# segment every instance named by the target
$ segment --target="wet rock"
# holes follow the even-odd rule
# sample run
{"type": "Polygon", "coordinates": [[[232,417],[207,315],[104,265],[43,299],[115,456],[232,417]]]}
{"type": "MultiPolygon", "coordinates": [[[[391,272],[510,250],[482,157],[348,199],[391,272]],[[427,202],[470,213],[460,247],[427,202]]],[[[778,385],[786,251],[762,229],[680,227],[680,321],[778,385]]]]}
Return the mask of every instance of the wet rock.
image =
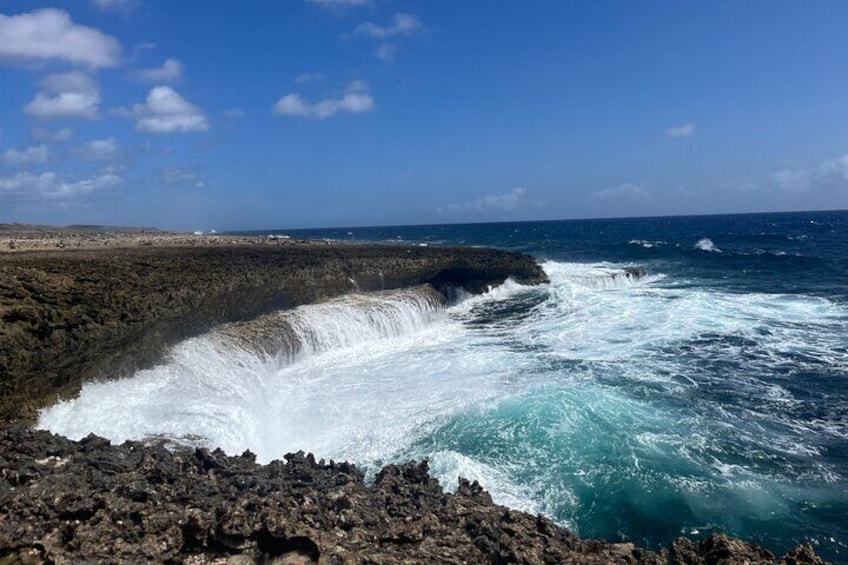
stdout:
{"type": "Polygon", "coordinates": [[[637,279],[641,278],[647,275],[647,272],[645,268],[638,266],[628,266],[623,269],[626,276],[630,278],[637,279]]]}

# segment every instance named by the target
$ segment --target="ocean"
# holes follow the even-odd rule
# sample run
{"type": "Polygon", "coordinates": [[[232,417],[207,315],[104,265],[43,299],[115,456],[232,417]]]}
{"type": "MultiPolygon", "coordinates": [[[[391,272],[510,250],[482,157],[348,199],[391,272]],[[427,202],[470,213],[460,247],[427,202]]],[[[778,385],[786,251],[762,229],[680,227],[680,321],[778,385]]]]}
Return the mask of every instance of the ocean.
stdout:
{"type": "Polygon", "coordinates": [[[370,473],[391,462],[429,457],[432,474],[450,491],[459,476],[477,480],[503,505],[547,515],[583,536],[658,547],[681,535],[699,536],[719,530],[754,541],[777,553],[807,541],[826,559],[848,560],[848,212],[801,213],[276,231],[262,234],[299,238],[407,244],[496,247],[532,254],[550,277],[549,285],[525,286],[511,282],[474,297],[457,289],[446,307],[413,290],[344,297],[289,312],[301,348],[296,355],[268,357],[241,348],[216,331],[177,345],[167,363],[119,381],[86,384],[79,398],[42,410],[38,426],[78,439],[92,432],[114,440],[160,438],[185,444],[219,447],[234,455],[250,448],[264,462],[301,449],[326,459],[349,460],[370,473]],[[625,266],[644,266],[648,275],[636,281],[621,275],[625,266]]]}

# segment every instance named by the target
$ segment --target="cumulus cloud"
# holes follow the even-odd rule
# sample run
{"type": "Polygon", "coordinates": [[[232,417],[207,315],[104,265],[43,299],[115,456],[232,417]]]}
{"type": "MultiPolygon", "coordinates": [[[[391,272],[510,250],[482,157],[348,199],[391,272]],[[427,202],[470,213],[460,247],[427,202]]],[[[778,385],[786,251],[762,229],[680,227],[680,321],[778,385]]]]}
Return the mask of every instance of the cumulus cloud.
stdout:
{"type": "Polygon", "coordinates": [[[344,95],[340,98],[332,99],[327,99],[314,103],[309,102],[297,94],[293,93],[284,96],[277,101],[272,108],[273,113],[280,116],[292,116],[322,119],[330,118],[341,112],[356,113],[366,113],[374,110],[375,106],[374,100],[368,91],[367,85],[362,81],[356,80],[349,84],[344,95]]]}
{"type": "Polygon", "coordinates": [[[35,98],[24,107],[24,113],[31,117],[46,120],[69,118],[93,119],[97,117],[101,98],[98,85],[91,77],[80,71],[51,74],[46,76],[41,82],[42,91],[38,93],[35,98]]]}
{"type": "Polygon", "coordinates": [[[118,155],[119,150],[117,142],[113,137],[103,139],[90,141],[78,147],[76,151],[77,155],[86,160],[101,161],[113,159],[118,155]]]}
{"type": "Polygon", "coordinates": [[[207,185],[201,174],[196,171],[173,166],[172,168],[163,169],[158,176],[159,181],[165,184],[174,185],[191,186],[197,188],[202,188],[207,185]]]}
{"type": "Polygon", "coordinates": [[[408,35],[422,30],[423,26],[416,16],[409,14],[399,13],[394,15],[391,25],[385,26],[381,26],[372,22],[368,22],[361,24],[355,29],[354,34],[360,36],[366,36],[383,39],[384,38],[403,35],[408,35]]]}
{"type": "Polygon", "coordinates": [[[516,209],[522,201],[528,192],[526,188],[522,187],[515,187],[504,193],[491,193],[471,201],[463,203],[453,203],[449,204],[444,208],[449,212],[472,211],[482,212],[489,211],[510,211],[516,209]]]}
{"type": "Polygon", "coordinates": [[[160,84],[174,83],[180,81],[182,77],[184,69],[184,65],[178,60],[174,58],[169,58],[159,67],[144,69],[137,72],[137,76],[143,80],[148,82],[160,84]]]}
{"type": "Polygon", "coordinates": [[[22,172],[15,175],[6,177],[0,177],[0,193],[25,198],[40,198],[59,200],[66,200],[80,197],[102,188],[113,186],[121,182],[121,177],[112,173],[101,173],[85,178],[64,178],[54,172],[46,172],[39,174],[33,174],[29,172],[22,172]]]}
{"type": "Polygon", "coordinates": [[[397,47],[391,44],[385,43],[379,46],[375,51],[375,56],[385,63],[390,63],[395,60],[397,51],[397,47]]]}
{"type": "Polygon", "coordinates": [[[243,110],[239,108],[232,108],[224,111],[224,117],[231,119],[240,119],[244,118],[245,114],[243,110]]]}
{"type": "Polygon", "coordinates": [[[666,136],[670,138],[690,138],[695,137],[696,133],[696,125],[693,123],[688,123],[686,124],[672,127],[666,130],[666,136]]]}
{"type": "Polygon", "coordinates": [[[145,104],[137,104],[133,106],[132,115],[137,119],[136,130],[140,132],[151,133],[182,133],[206,131],[210,128],[207,117],[199,107],[187,101],[171,87],[165,86],[157,86],[150,90],[145,104]]]}
{"type": "Polygon", "coordinates": [[[90,0],[90,3],[97,8],[106,11],[114,11],[129,12],[139,5],[139,0],[90,0]]]}
{"type": "Polygon", "coordinates": [[[113,67],[117,64],[121,53],[121,47],[117,39],[94,28],[75,24],[66,11],[52,8],[47,8],[13,16],[0,15],[0,61],[28,64],[52,61],[62,61],[94,68],[113,67]]]}
{"type": "Polygon", "coordinates": [[[623,183],[618,185],[596,191],[591,194],[591,198],[598,200],[617,199],[625,199],[636,200],[644,197],[648,195],[648,191],[642,184],[630,183],[623,183]]]}
{"type": "Polygon", "coordinates": [[[31,134],[34,139],[38,141],[50,144],[57,144],[69,141],[74,136],[74,131],[70,128],[65,127],[57,130],[52,130],[45,128],[36,127],[31,130],[31,134]]]}
{"type": "Polygon", "coordinates": [[[38,164],[45,163],[49,157],[49,147],[44,144],[27,148],[23,150],[9,149],[5,151],[0,159],[5,164],[13,166],[25,166],[33,164],[38,164]]]}

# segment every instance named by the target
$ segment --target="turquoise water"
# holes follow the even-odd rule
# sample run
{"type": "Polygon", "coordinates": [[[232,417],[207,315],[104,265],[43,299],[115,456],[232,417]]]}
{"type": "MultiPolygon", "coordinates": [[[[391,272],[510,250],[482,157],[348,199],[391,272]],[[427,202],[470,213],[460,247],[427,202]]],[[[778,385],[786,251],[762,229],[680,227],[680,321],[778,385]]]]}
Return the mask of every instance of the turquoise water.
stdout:
{"type": "Polygon", "coordinates": [[[682,534],[700,536],[717,529],[757,541],[777,553],[804,541],[835,562],[848,559],[848,226],[848,212],[290,231],[270,233],[337,241],[374,241],[424,245],[480,245],[519,250],[535,256],[550,277],[550,284],[529,288],[512,283],[443,309],[412,293],[389,293],[366,299],[348,298],[299,309],[289,316],[303,345],[300,356],[270,360],[237,348],[222,335],[203,336],[176,347],[171,362],[122,381],[87,385],[79,398],[43,412],[40,425],[76,438],[93,431],[118,440],[162,435],[180,442],[220,446],[231,453],[250,448],[264,461],[301,448],[322,457],[351,459],[369,471],[393,461],[429,457],[434,475],[449,489],[459,475],[479,480],[501,504],[549,515],[587,537],[628,540],[655,548],[682,534]],[[650,276],[635,282],[620,275],[626,265],[644,265],[650,276]]]}

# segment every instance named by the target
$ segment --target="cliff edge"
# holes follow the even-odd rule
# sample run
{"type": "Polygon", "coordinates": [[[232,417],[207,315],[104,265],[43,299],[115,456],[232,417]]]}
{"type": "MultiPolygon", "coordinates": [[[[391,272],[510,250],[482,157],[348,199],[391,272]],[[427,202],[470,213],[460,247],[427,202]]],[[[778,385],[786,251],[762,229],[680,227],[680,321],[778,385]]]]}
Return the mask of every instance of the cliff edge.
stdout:
{"type": "Polygon", "coordinates": [[[206,244],[202,246],[138,246],[129,248],[71,249],[0,254],[0,423],[20,420],[31,423],[38,409],[63,396],[75,396],[83,382],[99,378],[118,378],[155,363],[170,345],[224,323],[249,320],[275,310],[294,307],[349,292],[393,289],[428,283],[440,290],[457,285],[477,293],[510,277],[528,284],[546,281],[543,271],[531,258],[520,254],[496,250],[363,245],[278,241],[273,244],[206,244]]]}

